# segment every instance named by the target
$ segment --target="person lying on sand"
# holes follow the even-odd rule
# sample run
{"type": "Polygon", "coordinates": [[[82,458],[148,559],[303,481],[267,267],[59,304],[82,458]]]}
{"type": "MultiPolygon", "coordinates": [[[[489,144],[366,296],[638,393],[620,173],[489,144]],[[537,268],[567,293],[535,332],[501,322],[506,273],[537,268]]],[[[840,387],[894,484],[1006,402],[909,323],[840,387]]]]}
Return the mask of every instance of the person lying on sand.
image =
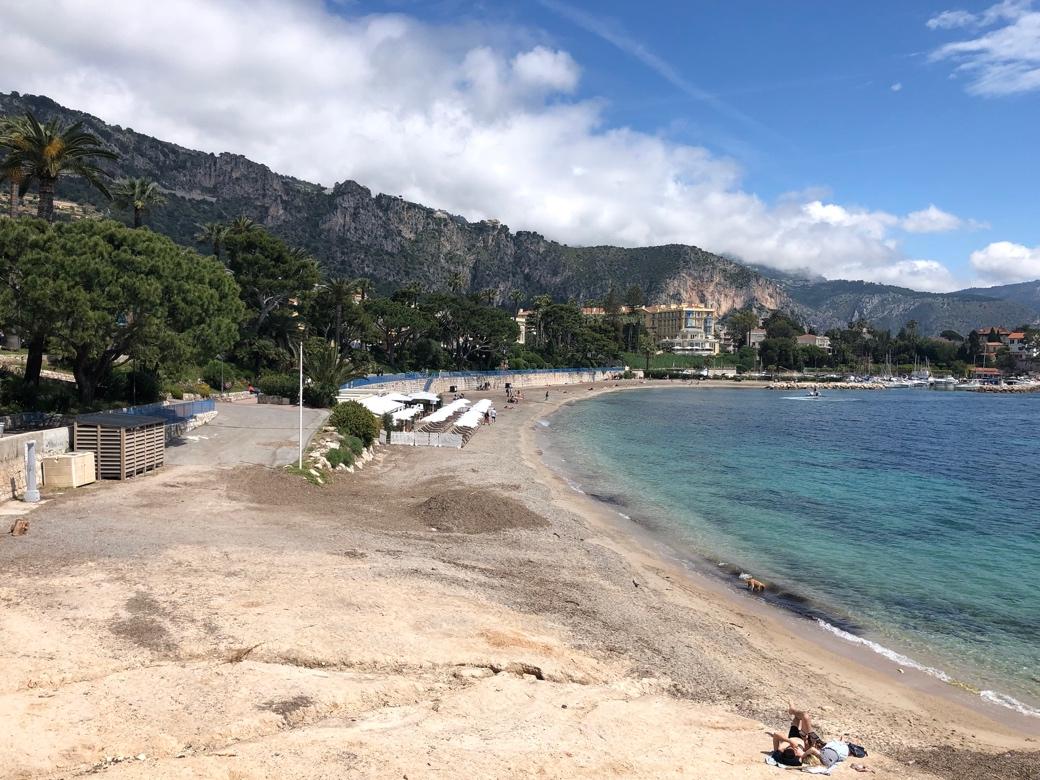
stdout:
{"type": "Polygon", "coordinates": [[[772,759],[778,764],[796,767],[802,766],[806,751],[805,742],[799,737],[785,737],[779,732],[767,732],[773,741],[772,759]]]}
{"type": "MultiPolygon", "coordinates": [[[[804,763],[808,757],[813,756],[817,757],[825,768],[830,768],[848,759],[850,752],[849,743],[845,740],[833,740],[825,742],[812,729],[811,718],[807,711],[796,709],[789,704],[788,711],[792,718],[788,736],[788,741],[800,741],[803,747],[802,755],[797,757],[804,763]]],[[[873,772],[869,768],[863,765],[854,765],[854,769],[858,772],[873,772]]],[[[865,751],[861,750],[857,755],[865,755],[865,751]]],[[[776,740],[774,734],[774,745],[776,740]]],[[[781,761],[774,756],[776,760],[781,761]]]]}

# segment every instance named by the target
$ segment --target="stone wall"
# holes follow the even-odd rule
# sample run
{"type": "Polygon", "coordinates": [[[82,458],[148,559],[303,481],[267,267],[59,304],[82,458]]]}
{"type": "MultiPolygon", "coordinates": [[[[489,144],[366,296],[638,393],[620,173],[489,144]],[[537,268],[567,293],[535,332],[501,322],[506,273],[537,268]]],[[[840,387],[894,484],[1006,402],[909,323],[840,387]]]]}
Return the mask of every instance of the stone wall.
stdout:
{"type": "Polygon", "coordinates": [[[25,446],[28,441],[36,441],[38,485],[43,486],[42,458],[67,452],[69,448],[70,436],[69,427],[50,429],[0,437],[0,502],[22,496],[25,489],[25,446]]]}

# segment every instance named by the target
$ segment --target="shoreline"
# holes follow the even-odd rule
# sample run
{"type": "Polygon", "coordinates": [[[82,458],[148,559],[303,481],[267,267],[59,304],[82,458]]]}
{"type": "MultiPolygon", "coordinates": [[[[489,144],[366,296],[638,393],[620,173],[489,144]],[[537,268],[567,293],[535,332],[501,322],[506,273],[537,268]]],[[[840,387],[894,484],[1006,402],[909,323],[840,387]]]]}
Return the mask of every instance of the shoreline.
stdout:
{"type": "MultiPolygon", "coordinates": [[[[818,614],[800,612],[794,605],[745,598],[729,577],[714,571],[701,570],[690,554],[680,550],[665,536],[623,514],[609,502],[576,488],[569,474],[559,472],[546,462],[542,448],[536,440],[538,420],[532,420],[522,431],[520,446],[526,460],[547,479],[561,501],[574,504],[574,511],[591,524],[610,533],[622,554],[628,554],[638,563],[655,557],[689,579],[694,586],[704,590],[703,596],[724,599],[733,610],[753,609],[764,619],[773,619],[789,632],[809,633],[800,640],[884,676],[890,682],[942,699],[1028,737],[1040,734],[1040,718],[998,700],[1005,697],[1022,706],[1033,708],[998,691],[979,690],[948,675],[944,671],[859,635],[841,620],[822,611],[818,614]]],[[[706,380],[695,383],[678,383],[667,380],[627,380],[585,391],[555,388],[558,397],[549,401],[538,418],[547,420],[574,403],[607,393],[632,390],[686,387],[691,391],[725,388],[771,389],[767,383],[740,383],[706,380]]],[[[707,570],[712,558],[703,551],[698,555],[707,570]]]]}

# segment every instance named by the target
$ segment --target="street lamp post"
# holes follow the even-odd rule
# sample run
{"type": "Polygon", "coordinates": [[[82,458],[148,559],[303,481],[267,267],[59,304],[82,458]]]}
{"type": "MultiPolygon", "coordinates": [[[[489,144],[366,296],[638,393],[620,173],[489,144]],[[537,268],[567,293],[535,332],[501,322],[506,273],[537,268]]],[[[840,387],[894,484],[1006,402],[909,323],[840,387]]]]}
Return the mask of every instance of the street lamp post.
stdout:
{"type": "MultiPolygon", "coordinates": [[[[297,330],[299,334],[299,372],[298,403],[299,425],[299,437],[298,468],[302,470],[303,466],[304,436],[303,419],[303,387],[304,383],[303,370],[304,336],[305,326],[303,322],[297,322],[297,330]]],[[[289,298],[288,302],[292,309],[292,317],[296,319],[299,315],[299,308],[300,302],[298,298],[289,298]]]]}
{"type": "Polygon", "coordinates": [[[303,463],[303,451],[304,447],[303,428],[303,357],[304,347],[301,333],[301,339],[299,345],[299,395],[298,399],[299,413],[299,459],[298,466],[302,471],[303,463]]]}

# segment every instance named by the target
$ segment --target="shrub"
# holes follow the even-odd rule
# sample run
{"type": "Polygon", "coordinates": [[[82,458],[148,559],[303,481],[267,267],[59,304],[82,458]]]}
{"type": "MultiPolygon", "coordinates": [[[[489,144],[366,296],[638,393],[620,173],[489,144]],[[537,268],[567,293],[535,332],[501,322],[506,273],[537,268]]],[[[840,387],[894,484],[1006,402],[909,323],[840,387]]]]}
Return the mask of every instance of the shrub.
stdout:
{"type": "Polygon", "coordinates": [[[341,447],[345,446],[356,456],[360,456],[364,450],[365,446],[361,439],[352,435],[346,435],[341,447]]]}
{"type": "Polygon", "coordinates": [[[212,393],[212,389],[210,385],[205,382],[197,382],[192,387],[190,391],[204,398],[209,398],[212,393]]]}
{"type": "Polygon", "coordinates": [[[289,399],[291,403],[298,403],[299,397],[299,377],[291,374],[268,373],[260,376],[257,385],[261,393],[266,395],[277,396],[289,399]]]}
{"type": "Polygon", "coordinates": [[[329,419],[329,424],[335,427],[342,435],[358,437],[365,446],[371,445],[378,437],[379,423],[373,414],[362,405],[354,401],[349,401],[335,405],[329,419]]]}
{"type": "Polygon", "coordinates": [[[349,466],[353,465],[355,458],[355,454],[348,448],[341,446],[332,449],[327,452],[325,456],[329,463],[334,468],[341,464],[349,466]]]}
{"type": "Polygon", "coordinates": [[[202,379],[212,388],[220,388],[221,378],[229,388],[235,385],[240,378],[238,370],[233,364],[227,361],[221,362],[217,360],[210,360],[203,368],[201,374],[202,379]]]}
{"type": "Polygon", "coordinates": [[[305,405],[315,408],[328,408],[334,405],[336,401],[337,389],[335,386],[325,384],[314,383],[304,386],[303,397],[305,405]]]}

